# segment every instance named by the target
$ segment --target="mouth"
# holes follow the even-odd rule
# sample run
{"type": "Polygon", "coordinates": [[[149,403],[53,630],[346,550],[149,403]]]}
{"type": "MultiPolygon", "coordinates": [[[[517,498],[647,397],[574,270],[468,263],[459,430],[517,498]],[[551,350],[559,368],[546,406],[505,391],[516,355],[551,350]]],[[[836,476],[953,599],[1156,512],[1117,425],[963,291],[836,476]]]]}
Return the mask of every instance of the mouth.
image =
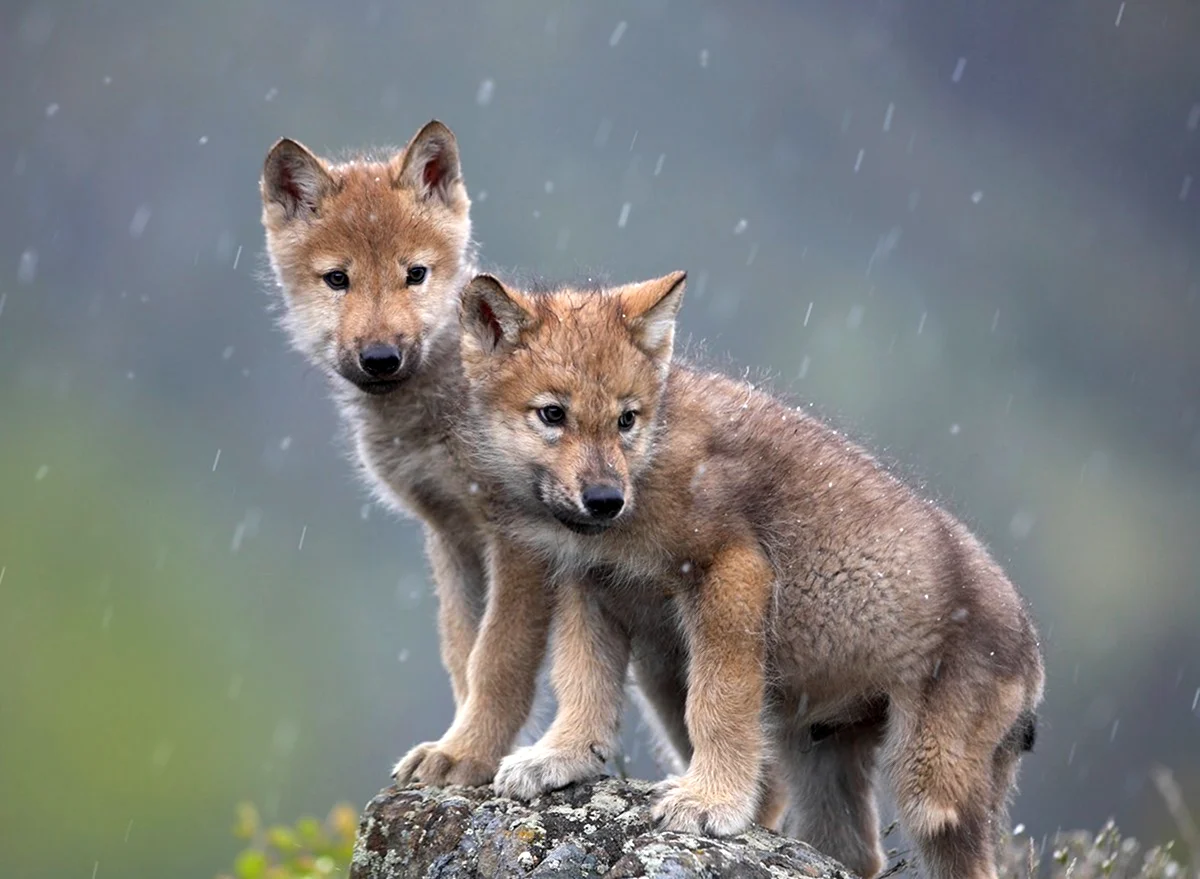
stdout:
{"type": "Polygon", "coordinates": [[[371,380],[349,379],[349,381],[366,394],[374,396],[381,396],[389,394],[398,389],[404,382],[404,378],[396,378],[394,379],[371,380]]]}
{"type": "Polygon", "coordinates": [[[594,521],[585,521],[554,511],[554,518],[565,527],[578,534],[585,535],[595,535],[606,531],[614,524],[616,520],[594,521]]]}

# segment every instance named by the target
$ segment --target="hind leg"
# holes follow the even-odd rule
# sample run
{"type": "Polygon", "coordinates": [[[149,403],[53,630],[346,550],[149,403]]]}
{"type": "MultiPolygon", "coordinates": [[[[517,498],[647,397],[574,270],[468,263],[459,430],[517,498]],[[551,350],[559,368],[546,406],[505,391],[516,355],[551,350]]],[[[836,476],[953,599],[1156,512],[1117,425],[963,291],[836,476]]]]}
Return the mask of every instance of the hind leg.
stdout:
{"type": "Polygon", "coordinates": [[[887,763],[902,821],[920,851],[928,875],[934,879],[997,879],[995,842],[1008,790],[997,790],[998,781],[1010,782],[1014,763],[996,760],[999,750],[1021,713],[1025,699],[1025,687],[1017,680],[996,680],[988,670],[943,671],[942,676],[927,682],[922,692],[892,696],[886,744],[887,763]]]}
{"type": "Polygon", "coordinates": [[[790,738],[778,756],[785,769],[790,796],[790,808],[783,826],[785,834],[809,843],[821,852],[840,861],[864,879],[877,875],[885,864],[874,788],[878,750],[883,738],[883,719],[837,726],[829,735],[814,742],[806,726],[790,738]]]}

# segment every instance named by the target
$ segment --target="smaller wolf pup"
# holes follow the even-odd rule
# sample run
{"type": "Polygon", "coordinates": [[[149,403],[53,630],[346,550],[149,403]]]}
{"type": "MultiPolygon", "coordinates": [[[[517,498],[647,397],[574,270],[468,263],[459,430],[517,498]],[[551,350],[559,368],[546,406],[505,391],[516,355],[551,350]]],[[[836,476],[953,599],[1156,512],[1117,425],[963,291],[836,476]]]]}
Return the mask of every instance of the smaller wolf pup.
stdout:
{"type": "Polygon", "coordinates": [[[745,831],[759,807],[767,761],[786,778],[789,807],[783,828],[869,878],[884,866],[874,791],[877,763],[890,781],[904,824],[936,879],[990,879],[1021,752],[1030,748],[1045,675],[1037,635],[1020,595],[976,538],[950,514],[912,492],[844,436],[746,383],[671,363],[675,319],[685,288],[680,274],[611,290],[521,291],[481,275],[463,292],[463,364],[470,391],[467,437],[478,467],[503,488],[506,533],[549,564],[559,577],[553,678],[560,709],[541,741],[504,759],[495,783],[500,792],[526,797],[598,772],[597,754],[610,753],[619,721],[625,665],[680,656],[677,686],[693,753],[686,773],[661,784],[655,812],[667,828],[724,835],[745,831]]]}
{"type": "Polygon", "coordinates": [[[400,782],[480,784],[491,780],[501,757],[509,752],[533,701],[535,671],[543,656],[549,613],[541,587],[545,577],[528,559],[488,546],[483,494],[465,469],[454,427],[465,404],[460,352],[459,294],[475,272],[468,201],[455,136],[444,124],[432,120],[403,149],[381,158],[363,156],[336,163],[319,158],[294,140],[279,140],[266,157],[261,184],[268,256],[286,307],[281,318],[294,346],[329,377],[340,412],[351,433],[365,480],[395,509],[417,515],[423,523],[438,597],[442,659],[450,674],[456,709],[455,722],[440,741],[417,746],[395,767],[400,782]],[[505,648],[514,621],[524,629],[523,653],[505,648]],[[477,641],[504,662],[479,666],[473,658],[477,641]],[[532,672],[505,679],[491,677],[498,668],[532,665],[532,672]],[[510,726],[496,724],[502,703],[510,726]]]}

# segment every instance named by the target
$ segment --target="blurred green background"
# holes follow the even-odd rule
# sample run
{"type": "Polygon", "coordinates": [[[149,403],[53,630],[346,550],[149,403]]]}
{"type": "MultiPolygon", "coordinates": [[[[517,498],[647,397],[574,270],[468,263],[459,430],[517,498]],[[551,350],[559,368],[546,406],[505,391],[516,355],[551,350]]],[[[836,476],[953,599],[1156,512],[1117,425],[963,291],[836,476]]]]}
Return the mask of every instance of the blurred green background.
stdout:
{"type": "MultiPolygon", "coordinates": [[[[257,176],[269,144],[287,134],[323,153],[402,142],[435,115],[457,131],[483,254],[490,264],[571,276],[596,269],[621,282],[685,267],[691,276],[682,329],[728,370],[767,369],[777,386],[850,432],[974,525],[1031,599],[1044,634],[1050,681],[1038,751],[1027,760],[1015,814],[1035,835],[1116,817],[1124,828],[1155,839],[1174,832],[1146,771],[1159,761],[1173,769],[1194,809],[1200,804],[1200,10],[1188,1],[982,0],[958,4],[785,2],[443,3],[289,0],[17,2],[0,7],[0,875],[19,877],[209,877],[232,862],[234,803],[253,799],[268,819],[325,813],[337,799],[366,802],[410,744],[439,735],[452,714],[448,683],[437,658],[433,601],[416,528],[372,506],[353,473],[322,378],[289,351],[264,294],[257,176]]],[[[641,729],[630,721],[632,770],[653,775],[641,729]]]]}

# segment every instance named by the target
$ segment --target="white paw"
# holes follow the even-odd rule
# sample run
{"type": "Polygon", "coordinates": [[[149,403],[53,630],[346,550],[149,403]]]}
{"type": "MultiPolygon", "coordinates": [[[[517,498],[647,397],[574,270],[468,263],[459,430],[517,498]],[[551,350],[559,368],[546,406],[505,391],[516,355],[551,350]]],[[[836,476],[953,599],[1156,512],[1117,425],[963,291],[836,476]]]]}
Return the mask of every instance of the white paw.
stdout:
{"type": "Polygon", "coordinates": [[[592,778],[602,773],[605,761],[601,755],[590,748],[584,751],[561,749],[539,744],[521,748],[501,761],[494,784],[497,793],[503,796],[519,799],[531,799],[544,792],[561,788],[574,782],[592,778]]]}
{"type": "Polygon", "coordinates": [[[652,816],[663,829],[699,835],[732,836],[745,832],[753,823],[756,810],[756,790],[752,790],[749,795],[720,798],[703,794],[693,780],[686,775],[681,777],[671,777],[655,786],[652,816]]]}

